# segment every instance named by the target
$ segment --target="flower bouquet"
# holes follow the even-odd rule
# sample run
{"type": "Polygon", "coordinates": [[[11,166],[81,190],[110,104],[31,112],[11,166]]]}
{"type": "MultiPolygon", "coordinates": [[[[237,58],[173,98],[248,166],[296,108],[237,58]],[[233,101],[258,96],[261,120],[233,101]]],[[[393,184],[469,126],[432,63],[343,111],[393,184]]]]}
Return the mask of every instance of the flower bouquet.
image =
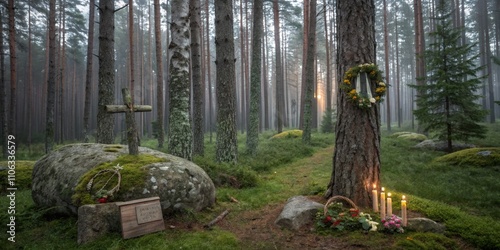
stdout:
{"type": "Polygon", "coordinates": [[[390,216],[386,217],[386,218],[381,220],[383,227],[382,231],[389,233],[404,233],[404,231],[401,218],[393,214],[390,216]]]}
{"type": "MultiPolygon", "coordinates": [[[[345,208],[341,202],[330,203],[331,198],[325,206],[324,213],[319,213],[317,217],[317,226],[320,228],[337,230],[338,231],[349,230],[351,231],[363,229],[364,230],[376,231],[378,223],[372,220],[371,216],[362,212],[351,202],[349,202],[354,208],[345,208]]],[[[336,196],[337,199],[341,196],[336,196]]],[[[342,199],[348,199],[343,197],[342,199]]]]}

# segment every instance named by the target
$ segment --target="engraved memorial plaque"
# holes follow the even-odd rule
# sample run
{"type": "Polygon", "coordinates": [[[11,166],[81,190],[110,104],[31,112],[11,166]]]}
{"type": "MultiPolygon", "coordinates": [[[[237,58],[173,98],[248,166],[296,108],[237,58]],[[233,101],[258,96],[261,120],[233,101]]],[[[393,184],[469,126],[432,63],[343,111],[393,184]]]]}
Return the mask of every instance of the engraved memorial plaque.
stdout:
{"type": "Polygon", "coordinates": [[[141,224],[158,220],[162,220],[162,214],[161,207],[159,203],[156,203],[152,204],[140,205],[135,208],[136,209],[137,223],[141,224]]]}

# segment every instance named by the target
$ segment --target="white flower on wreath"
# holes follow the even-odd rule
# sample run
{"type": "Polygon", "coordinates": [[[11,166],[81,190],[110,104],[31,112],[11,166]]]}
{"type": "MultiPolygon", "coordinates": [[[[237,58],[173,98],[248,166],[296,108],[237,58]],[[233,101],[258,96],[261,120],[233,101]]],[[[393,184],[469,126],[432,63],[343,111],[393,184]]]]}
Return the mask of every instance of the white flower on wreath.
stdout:
{"type": "Polygon", "coordinates": [[[376,101],[376,99],[372,97],[372,98],[369,99],[371,103],[375,103],[376,101]]]}
{"type": "Polygon", "coordinates": [[[378,84],[379,86],[383,86],[383,87],[387,85],[383,82],[379,82],[378,84]]]}

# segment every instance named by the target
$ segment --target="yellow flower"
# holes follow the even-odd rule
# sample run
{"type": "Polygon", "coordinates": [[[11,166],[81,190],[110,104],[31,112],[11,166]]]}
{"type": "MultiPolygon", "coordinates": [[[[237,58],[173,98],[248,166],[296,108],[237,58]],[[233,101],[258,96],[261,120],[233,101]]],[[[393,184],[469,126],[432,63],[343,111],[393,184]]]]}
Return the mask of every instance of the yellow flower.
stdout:
{"type": "Polygon", "coordinates": [[[346,84],[350,84],[350,81],[347,79],[345,79],[344,82],[346,84]]]}
{"type": "Polygon", "coordinates": [[[376,96],[375,98],[378,102],[380,100],[380,96],[376,96]]]}
{"type": "Polygon", "coordinates": [[[354,94],[352,95],[356,94],[356,89],[352,89],[350,92],[350,94],[354,94]]]}
{"type": "Polygon", "coordinates": [[[355,100],[357,99],[357,96],[353,96],[352,99],[355,100]]]}

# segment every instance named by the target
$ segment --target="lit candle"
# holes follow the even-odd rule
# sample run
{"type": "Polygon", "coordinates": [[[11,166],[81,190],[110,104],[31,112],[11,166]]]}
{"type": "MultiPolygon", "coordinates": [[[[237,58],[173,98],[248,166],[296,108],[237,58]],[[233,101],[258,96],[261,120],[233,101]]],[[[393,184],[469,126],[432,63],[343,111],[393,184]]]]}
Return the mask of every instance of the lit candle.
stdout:
{"type": "Polygon", "coordinates": [[[403,194],[401,202],[401,214],[403,226],[407,226],[407,205],[406,198],[403,194]]]}
{"type": "Polygon", "coordinates": [[[385,219],[386,215],[386,208],[384,187],[381,188],[380,199],[380,211],[381,215],[380,215],[382,219],[385,219]]]}
{"type": "Polygon", "coordinates": [[[374,183],[372,192],[373,208],[374,212],[378,212],[378,195],[376,187],[376,183],[375,185],[374,183]]]}
{"type": "Polygon", "coordinates": [[[391,193],[388,193],[387,196],[388,196],[387,199],[387,216],[392,216],[392,202],[391,193]]]}

